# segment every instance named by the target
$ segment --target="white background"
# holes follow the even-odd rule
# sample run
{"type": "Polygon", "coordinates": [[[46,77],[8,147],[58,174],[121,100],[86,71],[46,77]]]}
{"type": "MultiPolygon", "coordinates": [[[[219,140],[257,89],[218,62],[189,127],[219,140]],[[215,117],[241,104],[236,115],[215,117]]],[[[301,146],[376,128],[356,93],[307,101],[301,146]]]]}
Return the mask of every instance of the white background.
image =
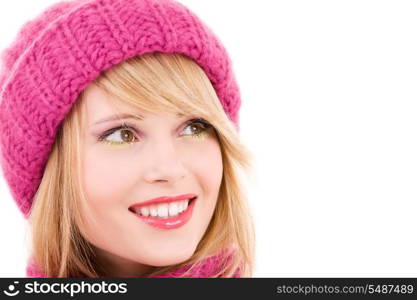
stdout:
{"type": "MultiPolygon", "coordinates": [[[[257,231],[257,263],[254,277],[305,277],[332,276],[360,277],[417,276],[417,220],[416,216],[417,204],[417,3],[413,1],[354,0],[344,1],[271,1],[180,0],[214,30],[229,51],[242,95],[241,120],[241,137],[256,156],[256,177],[248,187],[257,231]]],[[[24,277],[28,233],[24,220],[13,201],[4,180],[0,177],[0,277],[24,277]]],[[[9,44],[23,23],[56,1],[34,0],[0,1],[0,49],[9,44]]]]}

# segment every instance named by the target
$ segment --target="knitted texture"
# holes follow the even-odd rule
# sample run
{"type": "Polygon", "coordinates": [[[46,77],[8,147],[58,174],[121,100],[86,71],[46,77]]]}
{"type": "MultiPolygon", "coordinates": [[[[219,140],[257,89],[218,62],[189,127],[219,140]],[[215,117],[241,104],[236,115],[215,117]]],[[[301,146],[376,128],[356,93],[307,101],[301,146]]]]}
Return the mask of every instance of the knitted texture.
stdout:
{"type": "MultiPolygon", "coordinates": [[[[234,254],[233,250],[230,252],[226,249],[212,256],[211,256],[200,262],[198,264],[186,277],[189,278],[207,278],[216,273],[220,271],[220,267],[229,263],[232,258],[234,254]]],[[[173,278],[178,277],[183,274],[188,270],[190,266],[186,265],[166,273],[148,277],[151,278],[173,278]]],[[[26,276],[34,278],[46,278],[47,276],[38,270],[33,261],[30,261],[27,266],[26,271],[26,276]]],[[[233,278],[241,278],[241,270],[239,267],[238,270],[234,273],[233,278]]]]}
{"type": "Polygon", "coordinates": [[[238,122],[240,103],[240,92],[233,73],[231,61],[224,47],[208,26],[203,23],[196,15],[183,5],[172,0],[77,0],[57,3],[46,10],[38,17],[26,23],[11,46],[3,51],[0,75],[0,135],[1,167],[14,199],[24,216],[28,217],[34,196],[41,181],[46,163],[54,142],[58,128],[74,104],[81,91],[102,72],[127,59],[139,55],[152,52],[173,53],[181,53],[191,58],[205,71],[213,86],[229,119],[239,128],[238,122]]]}

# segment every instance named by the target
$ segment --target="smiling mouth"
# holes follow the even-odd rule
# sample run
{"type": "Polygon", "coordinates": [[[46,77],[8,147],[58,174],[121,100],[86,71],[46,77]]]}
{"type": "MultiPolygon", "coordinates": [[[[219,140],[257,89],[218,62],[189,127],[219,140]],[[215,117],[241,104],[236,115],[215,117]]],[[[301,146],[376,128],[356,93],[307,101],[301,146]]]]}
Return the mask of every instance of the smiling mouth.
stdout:
{"type": "MultiPolygon", "coordinates": [[[[148,225],[161,229],[175,229],[185,225],[189,222],[192,217],[197,197],[195,197],[189,200],[182,200],[184,201],[188,201],[188,203],[184,210],[180,212],[176,212],[172,210],[173,215],[167,214],[166,208],[162,208],[161,215],[163,216],[159,216],[159,208],[155,216],[155,208],[149,215],[149,211],[144,211],[140,210],[140,212],[129,209],[135,216],[148,225]],[[142,213],[143,212],[146,214],[142,215],[142,213]]],[[[182,202],[180,201],[174,201],[177,202],[182,202]]],[[[162,203],[158,205],[163,205],[162,203]]]]}
{"type": "Polygon", "coordinates": [[[190,199],[169,202],[167,203],[156,204],[140,207],[129,207],[129,211],[137,215],[142,217],[162,219],[167,219],[174,218],[184,215],[190,207],[190,205],[198,198],[197,196],[190,199]]]}

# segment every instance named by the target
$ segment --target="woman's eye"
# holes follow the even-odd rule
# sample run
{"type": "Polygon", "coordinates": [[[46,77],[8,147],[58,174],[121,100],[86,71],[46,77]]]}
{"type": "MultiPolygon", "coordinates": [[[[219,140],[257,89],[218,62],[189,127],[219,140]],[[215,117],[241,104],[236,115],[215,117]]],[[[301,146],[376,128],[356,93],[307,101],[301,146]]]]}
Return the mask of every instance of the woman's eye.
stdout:
{"type": "Polygon", "coordinates": [[[127,126],[123,126],[118,128],[110,130],[110,132],[108,133],[103,134],[99,139],[99,140],[112,145],[116,144],[130,144],[135,142],[136,140],[135,134],[133,129],[127,126]]]}
{"type": "MultiPolygon", "coordinates": [[[[131,144],[137,141],[135,134],[136,131],[133,127],[126,125],[120,127],[109,130],[99,137],[99,141],[105,142],[105,143],[113,145],[118,145],[131,144]]],[[[208,123],[202,119],[195,119],[190,121],[189,121],[187,125],[184,130],[185,134],[183,135],[197,138],[201,138],[207,136],[207,131],[212,125],[208,123]]]]}
{"type": "Polygon", "coordinates": [[[186,125],[185,129],[189,128],[192,129],[187,131],[192,133],[187,134],[185,135],[189,135],[192,137],[198,137],[196,138],[202,137],[206,135],[208,130],[211,126],[210,124],[205,121],[199,120],[191,120],[187,126],[186,125]]]}

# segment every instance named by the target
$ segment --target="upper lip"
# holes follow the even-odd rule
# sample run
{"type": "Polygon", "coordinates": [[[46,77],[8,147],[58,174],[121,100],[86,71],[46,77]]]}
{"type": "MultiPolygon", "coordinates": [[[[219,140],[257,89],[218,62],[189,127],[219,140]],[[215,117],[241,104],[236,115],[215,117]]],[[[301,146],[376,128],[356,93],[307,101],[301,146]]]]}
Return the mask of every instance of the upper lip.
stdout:
{"type": "Polygon", "coordinates": [[[157,204],[166,203],[188,199],[192,199],[197,197],[197,195],[192,193],[188,194],[186,194],[175,196],[164,196],[156,198],[151,199],[146,201],[137,203],[132,205],[131,208],[153,205],[157,204]]]}

